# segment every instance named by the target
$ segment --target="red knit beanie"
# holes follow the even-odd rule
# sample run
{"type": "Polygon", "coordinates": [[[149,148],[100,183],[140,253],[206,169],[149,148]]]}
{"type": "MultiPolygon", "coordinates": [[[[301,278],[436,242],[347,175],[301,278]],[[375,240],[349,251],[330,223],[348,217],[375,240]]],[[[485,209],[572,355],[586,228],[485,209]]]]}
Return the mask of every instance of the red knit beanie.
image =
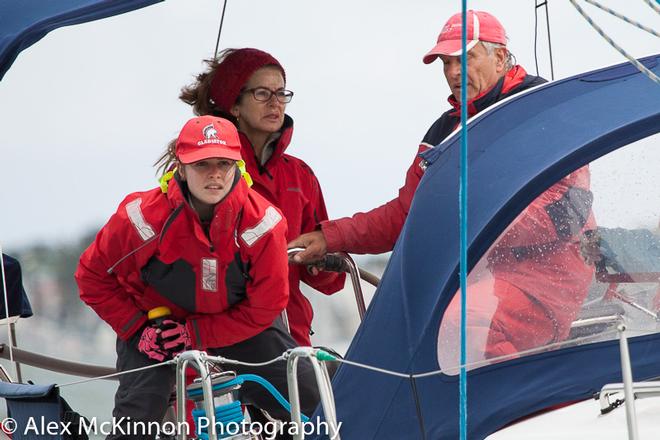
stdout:
{"type": "Polygon", "coordinates": [[[274,57],[263,51],[252,48],[241,48],[229,53],[220,63],[216,69],[211,84],[211,88],[210,95],[216,105],[219,109],[229,113],[231,108],[235,103],[242,89],[254,72],[263,67],[268,65],[272,65],[280,69],[284,80],[286,80],[284,69],[274,57]]]}

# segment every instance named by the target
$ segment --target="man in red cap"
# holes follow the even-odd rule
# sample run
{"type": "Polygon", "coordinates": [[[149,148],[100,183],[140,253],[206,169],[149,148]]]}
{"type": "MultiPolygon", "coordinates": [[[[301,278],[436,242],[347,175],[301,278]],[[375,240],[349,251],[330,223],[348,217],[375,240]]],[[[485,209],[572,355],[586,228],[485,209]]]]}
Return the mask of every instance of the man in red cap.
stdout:
{"type": "MultiPolygon", "coordinates": [[[[480,324],[485,332],[471,331],[471,335],[486,334],[487,338],[481,349],[482,357],[489,358],[517,352],[565,339],[588,291],[594,269],[580,256],[579,241],[584,232],[595,227],[591,206],[589,171],[586,166],[575,171],[552,186],[529,205],[509,226],[486,256],[488,271],[495,283],[467,283],[473,303],[468,310],[469,322],[480,324]],[[489,298],[496,298],[497,307],[486,315],[478,308],[489,298]]],[[[460,13],[451,17],[442,29],[436,44],[423,58],[424,63],[429,64],[440,58],[444,66],[444,74],[452,93],[448,100],[452,107],[431,126],[420,144],[418,154],[407,173],[405,185],[399,190],[399,197],[371,211],[333,221],[320,222],[321,229],[301,236],[288,245],[307,247],[296,257],[305,262],[318,258],[326,252],[343,251],[358,253],[380,253],[393,249],[408,213],[414,193],[423,173],[419,154],[441,143],[460,123],[462,17],[460,13]]],[[[545,82],[542,78],[528,75],[521,66],[513,64],[511,55],[507,48],[505,30],[497,19],[489,13],[470,10],[467,14],[467,113],[472,116],[504,98],[545,82]]],[[[443,325],[457,327],[457,308],[450,305],[442,321],[443,325]]]]}
{"type": "MultiPolygon", "coordinates": [[[[460,124],[461,54],[461,14],[457,13],[450,18],[444,26],[437,40],[437,44],[423,58],[424,63],[429,64],[440,58],[444,66],[444,74],[452,93],[448,99],[452,108],[444,113],[429,129],[421,142],[413,163],[407,171],[405,185],[400,188],[398,197],[370,211],[341,219],[321,222],[319,230],[304,234],[289,243],[289,247],[306,247],[305,251],[298,253],[295,258],[299,262],[311,262],[319,259],[327,252],[343,251],[361,254],[376,254],[392,250],[407,216],[415,191],[424,171],[421,165],[421,153],[441,143],[460,124]]],[[[496,18],[487,12],[470,10],[467,14],[467,81],[468,115],[472,116],[504,98],[544,82],[542,78],[528,75],[521,66],[513,64],[512,56],[506,46],[507,40],[504,28],[496,18]]]]}

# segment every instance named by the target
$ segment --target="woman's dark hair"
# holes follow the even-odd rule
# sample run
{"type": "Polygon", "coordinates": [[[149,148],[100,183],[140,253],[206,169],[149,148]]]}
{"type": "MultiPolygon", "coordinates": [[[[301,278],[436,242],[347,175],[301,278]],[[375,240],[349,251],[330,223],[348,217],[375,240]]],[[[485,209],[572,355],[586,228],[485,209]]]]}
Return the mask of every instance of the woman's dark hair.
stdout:
{"type": "MultiPolygon", "coordinates": [[[[229,49],[222,50],[215,59],[210,59],[204,60],[207,70],[197,75],[194,82],[182,88],[179,97],[182,101],[192,106],[194,114],[198,116],[207,115],[212,115],[224,118],[229,120],[237,126],[237,121],[235,117],[229,113],[217,107],[211,96],[211,89],[213,80],[217,72],[218,68],[225,58],[239,49],[229,49]]],[[[236,102],[240,102],[241,97],[240,94],[236,102]]]]}
{"type": "Polygon", "coordinates": [[[169,142],[165,150],[154,164],[156,168],[156,174],[161,175],[168,171],[173,167],[176,162],[175,148],[177,139],[175,138],[169,142]]]}
{"type": "MultiPolygon", "coordinates": [[[[234,116],[227,112],[218,108],[211,97],[211,84],[219,66],[226,57],[238,49],[225,49],[219,53],[215,59],[207,59],[203,61],[206,66],[206,70],[196,76],[194,82],[182,88],[179,97],[184,102],[192,106],[194,114],[198,116],[211,115],[221,117],[230,121],[238,128],[238,122],[234,116]]],[[[172,139],[168,144],[165,150],[154,164],[157,170],[157,176],[171,169],[176,161],[175,149],[176,143],[176,139],[172,139]]],[[[236,102],[240,102],[241,96],[239,96],[236,102]]]]}

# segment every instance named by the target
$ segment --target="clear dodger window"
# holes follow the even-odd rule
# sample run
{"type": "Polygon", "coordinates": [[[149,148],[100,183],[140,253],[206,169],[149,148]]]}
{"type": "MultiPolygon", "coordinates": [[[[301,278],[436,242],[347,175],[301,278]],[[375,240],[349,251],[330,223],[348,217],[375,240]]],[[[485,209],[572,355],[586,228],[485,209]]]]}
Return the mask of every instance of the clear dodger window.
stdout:
{"type": "MultiPolygon", "coordinates": [[[[660,135],[655,135],[619,149],[575,171],[554,184],[524,209],[496,240],[469,274],[467,293],[467,365],[469,369],[540,352],[615,338],[617,319],[624,319],[634,336],[659,331],[660,295],[660,146],[660,135]]],[[[439,367],[447,374],[458,374],[460,346],[460,290],[450,303],[442,318],[437,341],[439,367]]]]}

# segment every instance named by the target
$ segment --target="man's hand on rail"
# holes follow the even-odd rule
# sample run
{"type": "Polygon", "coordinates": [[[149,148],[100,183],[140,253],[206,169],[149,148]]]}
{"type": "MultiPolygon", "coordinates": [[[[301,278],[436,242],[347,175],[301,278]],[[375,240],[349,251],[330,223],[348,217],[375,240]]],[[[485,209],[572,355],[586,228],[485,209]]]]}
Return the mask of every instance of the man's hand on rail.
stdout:
{"type": "Polygon", "coordinates": [[[325,237],[321,231],[314,231],[302,235],[292,241],[288,244],[288,248],[302,247],[304,250],[299,252],[293,256],[293,261],[300,264],[312,264],[324,258],[327,252],[327,245],[325,237]]]}

